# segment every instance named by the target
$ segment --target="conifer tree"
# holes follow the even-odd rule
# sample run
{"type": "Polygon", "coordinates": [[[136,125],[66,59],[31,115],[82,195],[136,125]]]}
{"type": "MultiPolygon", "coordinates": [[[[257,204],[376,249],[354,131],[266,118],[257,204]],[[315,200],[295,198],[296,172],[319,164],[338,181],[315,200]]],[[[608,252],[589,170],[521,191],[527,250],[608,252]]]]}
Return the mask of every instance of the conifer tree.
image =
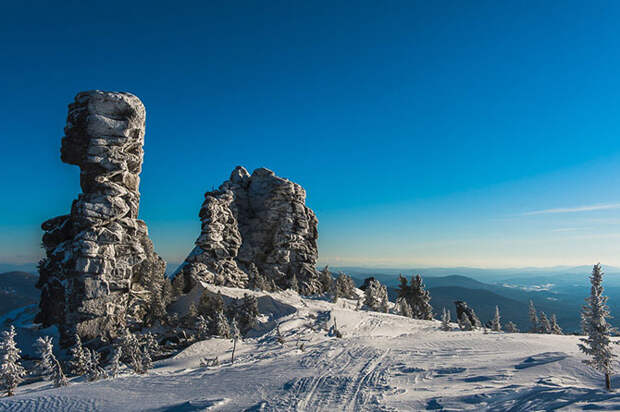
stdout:
{"type": "Polygon", "coordinates": [[[530,334],[531,333],[539,333],[540,329],[539,319],[538,318],[536,309],[532,300],[530,300],[529,303],[529,316],[531,324],[530,334]]]}
{"type": "Polygon", "coordinates": [[[126,329],[125,332],[120,338],[120,347],[122,351],[122,355],[121,360],[127,364],[133,371],[137,373],[141,373],[142,369],[142,355],[139,341],[135,335],[126,329]]]}
{"type": "Polygon", "coordinates": [[[208,324],[206,320],[203,315],[198,315],[195,326],[197,337],[199,340],[203,340],[207,338],[209,334],[209,329],[208,324]]]}
{"type": "Polygon", "coordinates": [[[398,309],[400,315],[406,317],[413,318],[413,312],[411,307],[407,301],[403,298],[399,298],[397,301],[397,305],[398,309]]]}
{"type": "Polygon", "coordinates": [[[349,299],[355,299],[357,296],[355,292],[355,284],[352,278],[343,272],[340,272],[334,283],[335,283],[336,289],[339,296],[349,299]]]}
{"type": "Polygon", "coordinates": [[[385,286],[381,284],[378,280],[370,279],[365,289],[365,305],[368,306],[371,310],[378,311],[386,311],[387,301],[387,290],[385,286]]]}
{"type": "Polygon", "coordinates": [[[141,368],[139,372],[139,373],[144,374],[150,369],[152,368],[152,360],[151,351],[148,346],[149,345],[145,343],[142,347],[141,354],[141,368]]]}
{"type": "Polygon", "coordinates": [[[501,326],[500,317],[500,313],[499,308],[500,307],[496,306],[495,314],[493,320],[492,319],[491,329],[494,331],[498,332],[502,330],[501,326]]]}
{"type": "Polygon", "coordinates": [[[474,327],[471,322],[467,314],[463,313],[459,319],[458,318],[458,323],[461,330],[466,331],[470,331],[474,329],[474,327]]]}
{"type": "Polygon", "coordinates": [[[257,326],[259,313],[258,306],[258,301],[256,296],[246,293],[243,297],[240,304],[236,319],[238,320],[238,326],[242,334],[244,335],[250,330],[257,326]]]}
{"type": "Polygon", "coordinates": [[[51,381],[52,381],[55,387],[66,386],[68,383],[67,379],[63,373],[61,365],[53,353],[53,345],[52,338],[48,336],[43,337],[39,337],[35,344],[35,346],[42,358],[41,365],[44,371],[44,375],[51,381]]]}
{"type": "Polygon", "coordinates": [[[9,329],[2,332],[2,339],[0,342],[0,384],[8,396],[13,396],[16,388],[23,380],[24,376],[26,375],[26,371],[19,362],[21,351],[17,346],[15,341],[16,333],[14,326],[12,324],[9,329]]]}
{"type": "Polygon", "coordinates": [[[578,345],[581,351],[588,355],[589,359],[582,361],[605,375],[605,382],[607,390],[611,390],[611,375],[614,370],[614,359],[618,356],[613,353],[610,339],[610,335],[615,330],[608,324],[606,319],[610,317],[609,311],[607,305],[607,297],[603,295],[603,290],[602,281],[603,273],[600,264],[596,264],[593,268],[592,274],[590,278],[591,284],[591,293],[582,309],[585,329],[587,333],[587,337],[580,339],[583,343],[578,345]]]}
{"type": "Polygon", "coordinates": [[[505,325],[506,332],[511,333],[519,333],[519,330],[517,326],[511,321],[510,321],[505,325]]]}
{"type": "Polygon", "coordinates": [[[300,292],[299,286],[296,275],[294,274],[293,274],[289,282],[289,288],[298,293],[300,292]]]}
{"type": "Polygon", "coordinates": [[[101,360],[101,354],[91,349],[85,349],[89,352],[88,359],[87,369],[88,381],[95,381],[106,377],[106,373],[100,364],[101,360]]]}
{"type": "Polygon", "coordinates": [[[551,324],[549,320],[544,312],[541,312],[540,319],[540,333],[547,334],[551,334],[552,328],[551,329],[551,324]]]}
{"type": "Polygon", "coordinates": [[[236,348],[237,341],[241,338],[241,334],[237,325],[236,319],[232,319],[231,323],[230,324],[230,336],[233,341],[233,348],[231,358],[231,364],[234,363],[234,356],[236,348]]]}
{"type": "Polygon", "coordinates": [[[332,275],[329,269],[328,265],[327,265],[321,270],[319,279],[321,283],[322,287],[322,291],[325,293],[331,291],[333,286],[334,280],[332,275]]]}
{"type": "Polygon", "coordinates": [[[110,377],[115,378],[119,375],[121,366],[121,361],[122,351],[119,346],[118,348],[116,345],[113,349],[112,355],[110,363],[109,374],[110,377]]]}
{"type": "Polygon", "coordinates": [[[422,277],[419,274],[411,279],[411,286],[410,290],[412,294],[412,308],[417,319],[429,320],[433,320],[433,314],[432,307],[430,303],[431,298],[430,294],[423,283],[422,277]]]}
{"type": "Polygon", "coordinates": [[[441,330],[445,331],[449,331],[451,330],[450,323],[450,312],[445,309],[447,308],[443,307],[441,322],[441,330]]]}
{"type": "Polygon", "coordinates": [[[230,332],[228,322],[223,312],[224,311],[219,310],[215,315],[213,322],[213,334],[222,338],[229,338],[230,332]]]}
{"type": "Polygon", "coordinates": [[[71,347],[70,352],[71,358],[69,362],[69,369],[70,373],[76,376],[81,376],[85,375],[88,371],[89,359],[89,352],[83,347],[80,336],[76,333],[74,337],[75,342],[73,347],[71,347]]]}
{"type": "Polygon", "coordinates": [[[563,335],[563,332],[561,328],[557,322],[557,319],[556,314],[552,314],[551,319],[551,333],[554,334],[559,335],[563,335]]]}

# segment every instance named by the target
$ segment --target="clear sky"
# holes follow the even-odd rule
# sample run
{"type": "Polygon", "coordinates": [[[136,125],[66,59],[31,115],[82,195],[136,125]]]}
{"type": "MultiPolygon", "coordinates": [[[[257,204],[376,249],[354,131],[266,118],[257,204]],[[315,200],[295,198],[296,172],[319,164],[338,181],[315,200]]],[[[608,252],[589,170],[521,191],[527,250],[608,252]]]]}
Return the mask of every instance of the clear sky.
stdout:
{"type": "Polygon", "coordinates": [[[79,191],[79,168],[61,163],[58,155],[68,104],[78,91],[93,89],[128,91],[140,96],[148,111],[140,216],[147,222],[157,250],[168,262],[182,261],[200,231],[198,213],[205,191],[218,186],[238,164],[251,170],[263,166],[304,186],[308,204],[319,216],[320,263],[374,266],[467,266],[494,267],[593,264],[620,265],[620,5],[613,1],[579,2],[420,1],[352,2],[325,1],[115,2],[4,1],[0,14],[0,129],[1,143],[0,262],[34,262],[40,257],[41,221],[67,212],[79,191]]]}

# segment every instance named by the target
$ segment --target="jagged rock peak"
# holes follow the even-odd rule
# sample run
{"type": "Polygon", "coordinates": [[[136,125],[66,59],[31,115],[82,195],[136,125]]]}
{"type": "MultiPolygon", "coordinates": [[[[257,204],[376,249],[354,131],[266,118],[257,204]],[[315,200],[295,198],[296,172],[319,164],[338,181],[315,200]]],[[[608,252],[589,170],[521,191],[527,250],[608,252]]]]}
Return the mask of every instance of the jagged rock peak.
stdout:
{"type": "Polygon", "coordinates": [[[229,180],[224,182],[217,190],[207,192],[199,214],[202,224],[201,234],[195,242],[196,246],[175,274],[175,283],[187,292],[199,281],[220,285],[243,287],[255,284],[258,277],[281,288],[295,287],[296,282],[301,293],[310,294],[323,292],[316,265],[318,255],[317,244],[318,233],[317,228],[318,222],[314,212],[305,205],[306,193],[301,186],[286,179],[276,176],[274,172],[265,168],[258,168],[250,175],[245,168],[238,166],[232,172],[229,180]]]}
{"type": "Polygon", "coordinates": [[[79,92],[70,105],[61,150],[61,161],[80,167],[80,184],[83,191],[73,203],[70,214],[51,219],[43,223],[43,245],[47,256],[39,263],[40,278],[37,286],[41,289],[40,311],[37,320],[45,325],[57,325],[65,342],[77,333],[86,340],[96,338],[113,338],[121,328],[140,325],[143,321],[153,293],[162,285],[165,263],[154,251],[145,223],[137,219],[140,198],[139,179],[142,164],[145,127],[145,109],[141,101],[130,93],[95,91],[79,92]]]}

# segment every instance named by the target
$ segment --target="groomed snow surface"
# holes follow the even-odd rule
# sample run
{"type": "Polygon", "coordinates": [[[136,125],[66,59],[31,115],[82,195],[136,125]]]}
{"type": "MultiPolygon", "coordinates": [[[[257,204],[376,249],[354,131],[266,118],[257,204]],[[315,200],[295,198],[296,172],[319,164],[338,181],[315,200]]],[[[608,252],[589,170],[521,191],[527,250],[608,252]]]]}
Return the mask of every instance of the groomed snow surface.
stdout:
{"type": "MultiPolygon", "coordinates": [[[[335,305],[323,299],[303,298],[290,291],[269,294],[256,292],[261,298],[261,311],[266,314],[262,331],[238,344],[234,364],[230,364],[231,340],[214,339],[198,342],[171,358],[156,362],[147,375],[137,376],[127,370],[118,378],[89,383],[75,378],[69,386],[56,389],[45,381],[19,387],[15,397],[0,399],[0,411],[211,411],[336,411],[495,410],[500,411],[577,410],[620,410],[620,392],[608,392],[603,389],[603,376],[581,364],[583,356],[577,349],[578,337],[528,334],[513,334],[477,331],[462,332],[454,324],[451,332],[440,331],[440,321],[420,321],[389,314],[355,310],[355,301],[340,299],[335,305]],[[201,367],[201,360],[218,356],[221,366],[201,367]],[[335,321],[344,338],[331,337],[327,330],[335,321]],[[274,325],[279,323],[284,345],[278,341],[274,325]]],[[[227,296],[242,296],[246,289],[214,288],[227,296]]],[[[614,378],[613,386],[620,386],[620,378],[614,378]]]]}

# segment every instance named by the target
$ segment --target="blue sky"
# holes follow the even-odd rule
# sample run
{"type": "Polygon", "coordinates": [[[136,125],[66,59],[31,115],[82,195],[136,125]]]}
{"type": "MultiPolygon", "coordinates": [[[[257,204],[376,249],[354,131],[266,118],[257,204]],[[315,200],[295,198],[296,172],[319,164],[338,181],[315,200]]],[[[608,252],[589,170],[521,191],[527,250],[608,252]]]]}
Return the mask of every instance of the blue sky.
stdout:
{"type": "Polygon", "coordinates": [[[198,211],[205,191],[218,186],[239,163],[250,170],[263,166],[304,186],[320,222],[320,262],[334,265],[515,267],[603,263],[620,266],[620,45],[619,2],[500,2],[492,1],[394,2],[243,2],[149,3],[107,2],[15,2],[1,6],[0,23],[2,47],[0,116],[2,195],[0,206],[0,262],[33,262],[40,257],[41,221],[67,212],[79,191],[79,169],[59,162],[59,150],[68,104],[79,90],[97,89],[130,91],[140,97],[147,107],[147,129],[142,184],[141,217],[147,222],[158,253],[171,262],[182,261],[199,232],[198,211]]]}

